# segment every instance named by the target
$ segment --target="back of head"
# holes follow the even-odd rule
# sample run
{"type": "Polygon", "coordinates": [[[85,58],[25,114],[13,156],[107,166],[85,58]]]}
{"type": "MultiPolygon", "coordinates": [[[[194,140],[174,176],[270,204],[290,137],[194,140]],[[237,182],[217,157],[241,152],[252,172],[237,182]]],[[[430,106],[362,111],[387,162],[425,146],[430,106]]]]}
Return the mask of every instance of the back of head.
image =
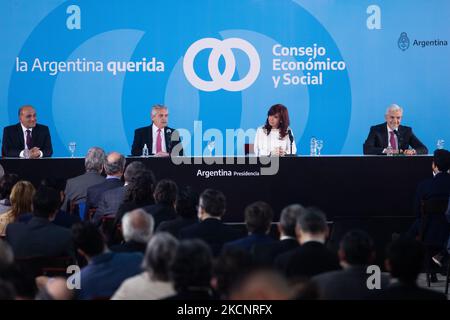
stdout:
{"type": "Polygon", "coordinates": [[[125,214],[122,219],[122,231],[124,239],[127,242],[132,240],[141,243],[147,243],[153,234],[154,224],[154,220],[152,216],[142,209],[137,209],[132,211],[125,214]]]}
{"type": "Polygon", "coordinates": [[[105,245],[103,236],[96,226],[94,224],[87,222],[77,223],[72,226],[72,230],[73,240],[76,248],[82,250],[87,256],[92,257],[100,254],[105,250],[105,245]]]}
{"type": "Polygon", "coordinates": [[[371,237],[365,232],[360,230],[352,230],[345,234],[341,241],[340,245],[340,249],[344,254],[344,259],[348,264],[356,266],[357,265],[369,265],[372,261],[374,250],[375,250],[373,241],[371,237]]]}
{"type": "Polygon", "coordinates": [[[9,199],[13,186],[19,181],[19,176],[16,174],[6,174],[1,178],[0,179],[0,199],[9,199]]]}
{"type": "Polygon", "coordinates": [[[327,232],[326,216],[323,212],[316,208],[311,207],[307,209],[305,213],[300,215],[297,220],[297,227],[304,233],[313,234],[311,235],[321,234],[327,232]]]}
{"type": "Polygon", "coordinates": [[[36,192],[33,198],[33,210],[35,216],[44,218],[48,219],[54,214],[56,213],[59,208],[61,203],[61,199],[60,195],[58,191],[52,188],[44,186],[41,186],[36,192]]]}
{"type": "Polygon", "coordinates": [[[124,174],[124,178],[126,182],[130,183],[143,171],[148,170],[144,164],[142,162],[138,161],[132,161],[126,168],[124,174]]]}
{"type": "Polygon", "coordinates": [[[59,192],[64,192],[66,184],[66,180],[62,178],[53,178],[49,177],[41,180],[40,186],[44,186],[52,188],[58,191],[59,192]]]}
{"type": "Polygon", "coordinates": [[[175,208],[178,215],[187,218],[197,218],[197,206],[199,201],[199,197],[198,193],[193,190],[193,189],[189,187],[185,187],[178,190],[177,198],[176,201],[175,208]]]}
{"type": "Polygon", "coordinates": [[[154,280],[167,281],[169,280],[169,267],[175,255],[177,247],[179,242],[175,237],[170,234],[166,232],[157,232],[151,239],[148,244],[143,262],[143,268],[149,272],[151,276],[154,280]]]}
{"type": "Polygon", "coordinates": [[[245,220],[246,226],[250,234],[265,234],[269,231],[270,227],[273,217],[273,212],[271,206],[264,202],[260,201],[248,205],[245,209],[245,220]]]}
{"type": "Polygon", "coordinates": [[[113,152],[109,153],[106,159],[105,166],[104,164],[106,174],[109,175],[118,175],[124,172],[125,165],[126,161],[125,157],[121,154],[116,152],[113,152]]]}
{"type": "Polygon", "coordinates": [[[208,245],[201,240],[196,239],[192,240],[184,240],[179,243],[173,260],[170,266],[170,277],[174,284],[175,290],[179,292],[187,289],[190,287],[209,287],[212,271],[212,254],[208,245]]]}
{"type": "Polygon", "coordinates": [[[89,149],[85,158],[85,170],[88,172],[101,172],[103,168],[105,163],[106,157],[105,153],[103,149],[98,147],[93,147],[89,149]]]}
{"type": "Polygon", "coordinates": [[[171,205],[172,207],[175,203],[178,191],[178,189],[177,185],[174,181],[166,179],[162,179],[164,180],[159,181],[156,186],[154,191],[154,195],[155,203],[160,204],[171,205]]]}
{"type": "Polygon", "coordinates": [[[234,289],[230,296],[231,300],[287,300],[292,298],[293,292],[285,278],[280,274],[271,270],[261,270],[250,274],[242,281],[240,285],[234,289]]]}
{"type": "Polygon", "coordinates": [[[298,204],[294,204],[286,207],[281,212],[279,225],[283,232],[286,236],[295,237],[296,235],[295,233],[295,229],[298,217],[302,214],[306,212],[306,209],[302,206],[298,204]]]}
{"type": "Polygon", "coordinates": [[[404,283],[408,283],[411,284],[415,282],[422,268],[425,256],[425,249],[421,243],[412,239],[404,239],[400,238],[389,245],[387,249],[386,260],[387,267],[393,277],[404,283]]]}
{"type": "Polygon", "coordinates": [[[125,196],[125,201],[141,202],[148,201],[153,201],[153,193],[156,181],[154,174],[148,170],[140,171],[139,173],[128,186],[125,196]]]}
{"type": "Polygon", "coordinates": [[[433,162],[440,172],[447,172],[450,168],[450,153],[448,150],[442,149],[438,149],[434,151],[433,158],[433,162]]]}
{"type": "Polygon", "coordinates": [[[207,189],[201,193],[199,200],[199,204],[205,211],[207,213],[212,216],[216,217],[220,217],[225,214],[226,206],[226,199],[224,194],[220,191],[212,189],[207,189]]]}
{"type": "Polygon", "coordinates": [[[10,197],[11,207],[12,214],[16,217],[23,213],[31,213],[33,210],[33,199],[35,195],[35,188],[30,182],[21,180],[17,182],[13,187],[11,191],[10,197]]]}

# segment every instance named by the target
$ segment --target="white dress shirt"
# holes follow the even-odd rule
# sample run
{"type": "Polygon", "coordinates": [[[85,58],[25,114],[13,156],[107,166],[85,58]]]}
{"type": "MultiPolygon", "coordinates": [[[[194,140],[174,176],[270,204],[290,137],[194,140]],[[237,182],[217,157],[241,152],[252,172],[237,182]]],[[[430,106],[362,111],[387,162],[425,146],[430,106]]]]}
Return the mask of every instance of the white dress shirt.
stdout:
{"type": "MultiPolygon", "coordinates": [[[[26,130],[30,130],[32,137],[32,134],[33,128],[28,128],[24,127],[22,123],[21,122],[21,126],[23,131],[24,145],[26,150],[27,146],[26,139],[27,134],[26,130]]],[[[20,158],[25,158],[24,154],[24,150],[22,150],[19,155],[20,158]]],[[[40,150],[39,149],[40,154],[39,158],[42,158],[43,156],[43,152],[40,150]]]]}
{"type": "MultiPolygon", "coordinates": [[[[392,147],[390,142],[391,132],[393,132],[395,131],[388,127],[387,125],[388,135],[388,146],[391,146],[392,147]]],[[[397,148],[398,149],[399,149],[398,140],[397,134],[396,136],[394,132],[394,137],[396,142],[397,148]]]]}
{"type": "MultiPolygon", "coordinates": [[[[156,154],[156,144],[158,132],[158,127],[156,127],[153,123],[152,125],[152,149],[151,149],[153,154],[156,154]]],[[[167,152],[165,140],[164,128],[162,128],[160,132],[161,138],[161,151],[163,152],[167,152]]]]}
{"type": "Polygon", "coordinates": [[[284,149],[286,154],[296,154],[297,152],[295,138],[293,139],[292,146],[292,153],[290,147],[290,141],[288,133],[283,139],[280,139],[279,129],[272,129],[268,136],[266,133],[264,127],[259,127],[257,130],[254,143],[254,151],[257,156],[267,156],[271,154],[275,154],[275,150],[278,148],[284,149]]]}

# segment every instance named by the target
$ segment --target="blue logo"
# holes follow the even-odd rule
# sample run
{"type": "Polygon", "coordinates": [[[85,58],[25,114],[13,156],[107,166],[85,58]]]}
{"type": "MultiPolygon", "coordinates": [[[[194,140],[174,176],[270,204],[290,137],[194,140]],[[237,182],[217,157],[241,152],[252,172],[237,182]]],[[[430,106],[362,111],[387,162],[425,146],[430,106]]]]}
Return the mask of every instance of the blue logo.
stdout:
{"type": "Polygon", "coordinates": [[[408,49],[410,45],[410,41],[408,37],[406,32],[402,32],[398,40],[398,47],[403,51],[407,50],[408,49]]]}

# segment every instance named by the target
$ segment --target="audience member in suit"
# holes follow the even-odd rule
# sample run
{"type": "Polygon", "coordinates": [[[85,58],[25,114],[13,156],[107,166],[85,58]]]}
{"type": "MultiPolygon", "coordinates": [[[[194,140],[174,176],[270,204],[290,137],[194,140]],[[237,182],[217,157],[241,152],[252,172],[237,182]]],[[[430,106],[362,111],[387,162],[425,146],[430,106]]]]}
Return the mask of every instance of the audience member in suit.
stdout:
{"type": "Polygon", "coordinates": [[[54,189],[42,186],[36,192],[33,198],[33,205],[34,215],[28,223],[13,223],[9,225],[6,230],[6,240],[11,246],[16,258],[36,257],[47,256],[45,257],[68,256],[74,256],[71,231],[67,229],[50,223],[55,217],[61,204],[60,194],[54,189]]]}
{"type": "Polygon", "coordinates": [[[120,206],[115,216],[115,225],[120,224],[122,218],[125,213],[138,208],[143,208],[148,206],[154,204],[153,192],[155,187],[156,181],[155,177],[152,171],[147,170],[141,172],[134,180],[134,181],[127,186],[127,188],[123,203],[120,206]]]}
{"type": "Polygon", "coordinates": [[[36,110],[32,106],[28,105],[25,105],[20,108],[18,113],[20,122],[15,125],[5,127],[3,133],[2,156],[6,157],[35,158],[50,157],[53,152],[49,128],[44,125],[37,124],[36,110]],[[25,154],[29,151],[29,155],[25,154]]]}
{"type": "Polygon", "coordinates": [[[230,247],[236,247],[251,252],[253,248],[256,244],[267,244],[275,242],[275,240],[267,234],[269,234],[273,217],[273,210],[267,203],[260,201],[248,205],[245,209],[245,221],[248,232],[248,236],[225,244],[223,248],[230,247]]]}
{"type": "Polygon", "coordinates": [[[84,217],[87,218],[87,212],[91,209],[97,209],[101,196],[105,191],[113,189],[124,185],[121,180],[124,171],[125,165],[125,157],[119,153],[115,152],[110,152],[107,157],[104,166],[105,172],[107,176],[105,181],[99,184],[91,186],[87,189],[86,208],[84,217]]]}
{"type": "Polygon", "coordinates": [[[297,220],[296,231],[297,238],[300,244],[300,247],[279,255],[275,262],[278,269],[283,271],[285,275],[289,277],[294,282],[300,282],[322,273],[340,269],[339,261],[336,254],[326,248],[325,243],[328,233],[325,214],[315,208],[308,208],[306,212],[300,215],[297,220]]]}
{"type": "Polygon", "coordinates": [[[179,234],[181,239],[191,238],[197,238],[206,242],[210,247],[214,256],[218,256],[222,249],[224,243],[238,239],[241,234],[231,227],[226,225],[222,222],[222,218],[226,211],[226,200],[225,195],[220,191],[211,189],[207,189],[200,195],[198,209],[198,217],[200,222],[187,227],[180,230],[179,234]]]}
{"type": "Polygon", "coordinates": [[[75,245],[79,254],[87,259],[88,264],[81,269],[81,273],[72,275],[68,280],[69,283],[75,283],[75,277],[79,277],[80,287],[76,292],[77,299],[82,300],[103,299],[110,298],[119,287],[124,280],[141,272],[140,266],[142,262],[143,255],[137,252],[127,253],[117,253],[109,251],[106,246],[102,235],[96,226],[87,222],[73,225],[73,236],[75,245]]]}
{"type": "Polygon", "coordinates": [[[254,270],[255,266],[251,254],[247,251],[237,247],[229,247],[223,249],[220,255],[213,263],[213,274],[211,284],[216,294],[220,300],[228,300],[231,292],[234,288],[246,275],[254,270]]]}
{"type": "Polygon", "coordinates": [[[259,270],[252,273],[248,273],[240,283],[231,290],[230,296],[230,300],[287,300],[292,299],[295,295],[295,291],[290,285],[285,277],[279,273],[273,270],[259,270]]]}
{"type": "Polygon", "coordinates": [[[152,237],[154,228],[154,218],[142,209],[136,209],[125,214],[122,219],[121,227],[123,238],[126,242],[110,247],[111,251],[118,252],[140,252],[144,254],[149,240],[152,237]]]}
{"type": "Polygon", "coordinates": [[[400,153],[405,155],[428,154],[428,149],[414,134],[411,127],[404,126],[400,125],[403,113],[403,109],[396,104],[392,104],[386,111],[385,118],[386,122],[372,127],[371,126],[369,134],[363,146],[363,151],[365,155],[382,155],[387,153],[388,146],[392,147],[394,153],[400,153]]]}
{"type": "Polygon", "coordinates": [[[418,287],[417,284],[417,278],[422,268],[425,256],[425,250],[423,245],[416,240],[404,238],[400,238],[389,245],[387,251],[385,266],[393,278],[397,280],[385,289],[374,293],[373,298],[385,300],[446,300],[446,296],[442,293],[418,287]]]}
{"type": "Polygon", "coordinates": [[[124,186],[119,187],[106,191],[101,195],[98,207],[93,217],[94,223],[98,223],[102,216],[109,215],[115,215],[123,202],[125,194],[129,184],[133,182],[136,177],[142,173],[140,172],[147,170],[146,166],[142,162],[138,161],[133,161],[125,168],[124,177],[125,182],[124,186]]]}
{"type": "MultiPolygon", "coordinates": [[[[369,289],[367,284],[372,273],[366,271],[369,265],[372,265],[375,260],[375,249],[373,241],[369,235],[365,231],[354,230],[345,234],[340,244],[338,254],[343,270],[327,272],[318,275],[312,278],[313,283],[318,287],[321,299],[328,300],[354,300],[367,299],[373,291],[369,289]]],[[[380,279],[374,283],[377,289],[385,289],[389,284],[389,277],[383,273],[380,279]]]]}
{"type": "Polygon", "coordinates": [[[163,179],[157,183],[154,191],[153,196],[155,204],[150,206],[144,207],[144,211],[145,210],[152,215],[155,220],[155,228],[157,228],[161,222],[166,221],[172,220],[176,218],[175,203],[178,191],[177,185],[173,180],[163,179]]]}
{"type": "Polygon", "coordinates": [[[87,190],[90,187],[104,182],[104,177],[101,176],[105,161],[105,152],[100,147],[93,147],[89,149],[85,158],[85,173],[79,176],[67,180],[65,191],[65,199],[61,208],[63,211],[70,211],[70,203],[78,204],[81,202],[86,202],[87,190]]]}
{"type": "Polygon", "coordinates": [[[184,240],[180,242],[177,248],[169,270],[170,279],[173,283],[176,294],[165,299],[167,300],[211,300],[215,299],[210,283],[212,275],[212,256],[210,248],[201,240],[195,239],[193,240],[184,240]]]}
{"type": "Polygon", "coordinates": [[[167,127],[168,123],[168,117],[169,115],[167,107],[162,105],[153,105],[151,112],[152,125],[140,128],[135,130],[131,153],[134,156],[141,156],[144,145],[147,145],[150,154],[157,156],[183,156],[183,151],[178,132],[172,128],[167,127]]]}
{"type": "Polygon", "coordinates": [[[266,266],[272,266],[276,258],[281,254],[296,248],[300,245],[297,240],[295,231],[297,219],[305,210],[300,204],[294,204],[288,206],[282,210],[279,223],[277,224],[280,237],[279,241],[260,244],[256,244],[253,248],[252,253],[256,263],[266,266]]]}
{"type": "Polygon", "coordinates": [[[145,271],[124,281],[112,298],[112,300],[157,300],[166,298],[175,295],[173,284],[169,277],[169,267],[175,255],[178,244],[178,240],[167,232],[159,232],[152,237],[148,244],[142,266],[145,271]]]}
{"type": "Polygon", "coordinates": [[[175,219],[161,222],[157,228],[157,231],[165,231],[170,233],[178,238],[179,236],[179,231],[185,227],[192,225],[198,221],[197,214],[197,205],[199,201],[199,197],[198,193],[194,191],[191,187],[185,187],[180,189],[179,189],[175,205],[176,217],[175,219]]]}
{"type": "MultiPolygon", "coordinates": [[[[450,175],[448,171],[450,168],[450,152],[443,149],[434,151],[432,166],[433,177],[421,182],[417,188],[415,199],[414,207],[416,219],[408,233],[411,238],[417,237],[426,245],[428,252],[432,255],[437,254],[435,259],[439,265],[446,251],[446,247],[449,237],[449,230],[450,226],[445,216],[448,199],[450,195],[450,175]],[[426,220],[422,222],[422,213],[425,214],[426,220]]],[[[433,273],[432,280],[437,280],[433,273]]]]}
{"type": "Polygon", "coordinates": [[[25,222],[31,220],[31,213],[33,210],[33,199],[35,192],[35,188],[30,182],[26,181],[18,181],[12,189],[10,196],[11,205],[10,210],[0,215],[0,236],[5,236],[7,226],[11,223],[16,222],[25,222]]]}
{"type": "Polygon", "coordinates": [[[19,178],[17,174],[4,174],[0,180],[0,214],[4,213],[9,210],[11,209],[10,195],[13,187],[19,180],[19,178]]]}

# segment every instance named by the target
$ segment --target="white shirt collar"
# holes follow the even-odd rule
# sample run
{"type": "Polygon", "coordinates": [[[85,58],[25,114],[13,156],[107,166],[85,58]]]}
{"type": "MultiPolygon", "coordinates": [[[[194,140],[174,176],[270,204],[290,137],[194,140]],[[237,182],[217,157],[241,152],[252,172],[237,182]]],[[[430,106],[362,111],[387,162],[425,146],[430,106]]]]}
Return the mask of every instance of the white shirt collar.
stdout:
{"type": "Polygon", "coordinates": [[[31,133],[33,130],[33,128],[27,128],[21,123],[20,122],[22,129],[22,130],[25,134],[26,130],[30,130],[31,133]]]}
{"type": "MultiPolygon", "coordinates": [[[[152,128],[153,134],[157,134],[157,132],[159,128],[155,125],[152,123],[152,128]]],[[[163,128],[161,130],[164,134],[164,128],[163,128]]]]}

